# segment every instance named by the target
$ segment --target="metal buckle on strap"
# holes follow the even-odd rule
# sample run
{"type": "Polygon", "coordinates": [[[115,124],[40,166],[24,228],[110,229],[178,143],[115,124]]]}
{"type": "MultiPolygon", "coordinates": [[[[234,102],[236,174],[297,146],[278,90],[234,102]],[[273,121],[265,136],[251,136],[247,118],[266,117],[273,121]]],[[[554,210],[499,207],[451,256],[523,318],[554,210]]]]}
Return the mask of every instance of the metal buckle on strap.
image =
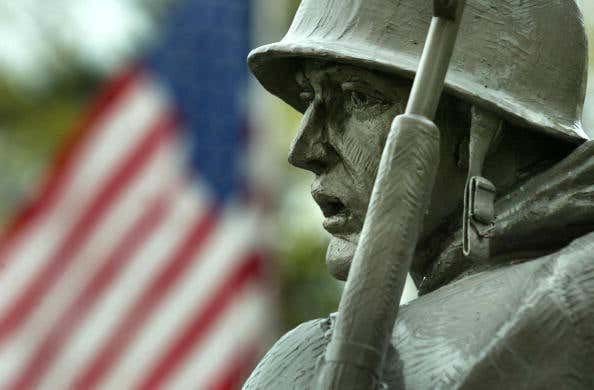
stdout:
{"type": "Polygon", "coordinates": [[[494,205],[496,193],[496,188],[490,181],[480,176],[474,176],[470,178],[465,191],[465,204],[463,226],[463,254],[477,260],[485,260],[489,258],[490,254],[489,238],[488,235],[493,226],[495,217],[494,205]]]}
{"type": "Polygon", "coordinates": [[[483,177],[475,176],[470,179],[469,217],[482,224],[486,224],[490,225],[494,219],[494,204],[496,192],[495,186],[489,181],[483,177]]]}

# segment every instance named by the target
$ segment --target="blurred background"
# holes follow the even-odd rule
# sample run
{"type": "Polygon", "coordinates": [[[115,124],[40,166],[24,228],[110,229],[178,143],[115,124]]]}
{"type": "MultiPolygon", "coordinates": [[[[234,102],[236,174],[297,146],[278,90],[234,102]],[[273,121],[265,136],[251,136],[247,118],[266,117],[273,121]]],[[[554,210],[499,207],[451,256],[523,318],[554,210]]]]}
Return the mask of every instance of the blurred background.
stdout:
{"type": "MultiPolygon", "coordinates": [[[[54,160],[108,81],[142,58],[160,42],[161,36],[169,27],[171,15],[184,6],[184,0],[0,0],[0,167],[0,226],[10,230],[13,217],[29,202],[34,201],[54,160]]],[[[322,216],[310,197],[309,188],[312,176],[289,166],[286,160],[288,147],[301,116],[275,97],[269,95],[250,78],[247,85],[251,153],[249,158],[250,178],[265,201],[265,211],[259,233],[271,263],[272,285],[268,291],[275,300],[269,336],[262,344],[262,350],[279,335],[306,320],[325,316],[336,309],[342,286],[325,272],[324,254],[328,236],[321,226],[322,216]]],[[[253,47],[281,39],[298,7],[299,0],[245,0],[249,8],[249,45],[253,47]]],[[[584,116],[586,127],[594,126],[593,90],[590,86],[584,116]]],[[[594,35],[594,2],[584,1],[583,6],[589,33],[594,35]]],[[[245,64],[245,52],[238,51],[237,63],[245,64]]]]}
{"type": "MultiPolygon", "coordinates": [[[[181,4],[183,0],[63,0],[47,2],[33,0],[15,1],[0,1],[1,35],[3,44],[0,49],[0,221],[5,225],[20,205],[33,196],[48,166],[106,80],[143,54],[155,42],[165,26],[172,8],[181,4]]],[[[250,80],[251,120],[264,154],[259,157],[255,168],[266,180],[269,189],[275,229],[275,238],[271,240],[275,253],[281,301],[280,331],[288,329],[306,320],[324,315],[335,309],[340,287],[325,271],[324,256],[327,234],[321,227],[322,216],[309,194],[310,174],[289,167],[286,160],[288,147],[300,118],[299,114],[262,90],[254,80],[250,80]]],[[[252,1],[252,47],[280,39],[286,30],[298,5],[298,0],[252,1]]]]}

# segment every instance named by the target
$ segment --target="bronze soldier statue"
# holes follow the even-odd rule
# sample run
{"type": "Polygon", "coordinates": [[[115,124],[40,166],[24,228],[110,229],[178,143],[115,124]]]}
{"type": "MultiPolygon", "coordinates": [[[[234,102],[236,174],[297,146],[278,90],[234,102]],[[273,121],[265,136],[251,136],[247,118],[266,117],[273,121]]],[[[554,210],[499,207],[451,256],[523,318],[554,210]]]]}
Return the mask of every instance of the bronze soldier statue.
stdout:
{"type": "Polygon", "coordinates": [[[303,0],[287,35],[280,42],[258,48],[249,55],[250,68],[264,87],[305,115],[289,153],[289,163],[315,173],[311,193],[325,215],[324,226],[332,235],[325,260],[331,273],[339,279],[348,279],[338,315],[302,324],[279,340],[249,377],[244,389],[358,388],[346,379],[371,384],[359,388],[419,389],[448,388],[491,389],[594,388],[594,145],[581,125],[587,66],[587,44],[580,10],[573,0],[467,0],[463,13],[449,12],[464,1],[394,0],[303,0]],[[427,96],[440,97],[440,85],[418,81],[432,70],[431,55],[451,59],[440,38],[455,29],[458,35],[440,101],[419,115],[412,100],[423,107],[427,96]],[[422,296],[398,309],[402,274],[409,270],[422,296]],[[381,340],[383,328],[375,319],[387,317],[392,325],[384,347],[359,342],[358,334],[381,340]],[[328,366],[342,379],[320,380],[328,366]]]}

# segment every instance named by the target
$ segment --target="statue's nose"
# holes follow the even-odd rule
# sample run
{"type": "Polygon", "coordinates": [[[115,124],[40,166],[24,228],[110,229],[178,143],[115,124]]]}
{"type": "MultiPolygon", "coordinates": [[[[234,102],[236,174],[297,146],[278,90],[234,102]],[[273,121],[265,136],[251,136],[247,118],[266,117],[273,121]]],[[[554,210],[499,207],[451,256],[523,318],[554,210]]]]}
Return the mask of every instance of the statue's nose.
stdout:
{"type": "Polygon", "coordinates": [[[316,174],[320,174],[327,170],[336,158],[336,154],[333,149],[327,141],[326,122],[323,107],[313,102],[305,113],[296,136],[291,145],[288,158],[289,163],[297,167],[308,170],[316,174]]]}

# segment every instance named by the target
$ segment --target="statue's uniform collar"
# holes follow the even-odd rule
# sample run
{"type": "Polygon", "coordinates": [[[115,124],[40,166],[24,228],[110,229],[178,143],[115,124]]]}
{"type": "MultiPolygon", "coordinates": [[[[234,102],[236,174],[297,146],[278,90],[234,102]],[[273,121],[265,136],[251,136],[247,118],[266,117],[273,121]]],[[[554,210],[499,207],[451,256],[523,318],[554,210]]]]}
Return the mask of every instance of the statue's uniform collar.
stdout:
{"type": "Polygon", "coordinates": [[[430,265],[421,278],[417,276],[422,294],[436,289],[462,276],[488,268],[529,259],[553,252],[565,246],[574,239],[592,231],[594,223],[594,140],[583,144],[564,160],[543,173],[534,177],[497,201],[495,206],[497,215],[494,227],[490,232],[492,258],[486,263],[480,265],[462,255],[462,235],[460,230],[435,236],[437,244],[428,249],[420,247],[417,255],[425,258],[421,262],[430,265]]]}

